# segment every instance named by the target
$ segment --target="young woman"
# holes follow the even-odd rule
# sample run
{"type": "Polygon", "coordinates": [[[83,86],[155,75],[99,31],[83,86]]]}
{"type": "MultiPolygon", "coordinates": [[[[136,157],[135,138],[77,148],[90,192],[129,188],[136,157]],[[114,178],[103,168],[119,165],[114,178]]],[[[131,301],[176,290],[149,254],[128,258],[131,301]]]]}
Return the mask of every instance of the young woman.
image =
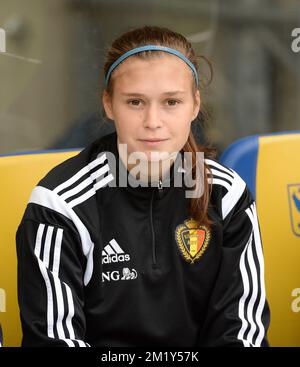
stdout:
{"type": "Polygon", "coordinates": [[[237,173],[212,159],[209,149],[197,145],[190,126],[201,110],[197,58],[190,43],[181,35],[165,28],[147,26],[125,33],[114,41],[109,51],[104,69],[106,84],[103,93],[103,104],[107,117],[114,122],[116,131],[96,141],[77,155],[54,168],[34,188],[17,234],[19,302],[23,329],[23,345],[87,346],[268,346],[266,334],[269,323],[269,310],[265,295],[263,257],[255,204],[244,182],[237,173]]]}

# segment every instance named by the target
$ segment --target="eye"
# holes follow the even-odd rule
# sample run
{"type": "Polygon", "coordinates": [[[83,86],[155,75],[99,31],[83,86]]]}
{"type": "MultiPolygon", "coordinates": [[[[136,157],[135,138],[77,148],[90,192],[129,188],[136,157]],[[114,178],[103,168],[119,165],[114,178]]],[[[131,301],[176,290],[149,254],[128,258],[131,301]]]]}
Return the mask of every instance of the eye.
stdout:
{"type": "Polygon", "coordinates": [[[142,101],[136,99],[134,100],[129,100],[126,102],[130,105],[135,106],[139,106],[140,104],[138,103],[142,101]]]}
{"type": "Polygon", "coordinates": [[[169,106],[177,106],[175,105],[180,103],[180,101],[172,99],[168,99],[170,100],[167,100],[169,106]],[[172,103],[169,103],[170,102],[172,103]]]}

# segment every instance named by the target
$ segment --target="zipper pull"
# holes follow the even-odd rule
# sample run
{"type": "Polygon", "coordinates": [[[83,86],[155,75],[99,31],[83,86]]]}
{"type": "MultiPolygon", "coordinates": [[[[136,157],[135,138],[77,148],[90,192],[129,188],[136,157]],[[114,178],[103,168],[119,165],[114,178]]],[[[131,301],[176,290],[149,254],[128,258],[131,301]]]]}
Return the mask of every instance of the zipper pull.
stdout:
{"type": "Polygon", "coordinates": [[[163,188],[162,181],[163,180],[159,179],[158,186],[158,190],[159,198],[161,199],[163,195],[163,188]]]}

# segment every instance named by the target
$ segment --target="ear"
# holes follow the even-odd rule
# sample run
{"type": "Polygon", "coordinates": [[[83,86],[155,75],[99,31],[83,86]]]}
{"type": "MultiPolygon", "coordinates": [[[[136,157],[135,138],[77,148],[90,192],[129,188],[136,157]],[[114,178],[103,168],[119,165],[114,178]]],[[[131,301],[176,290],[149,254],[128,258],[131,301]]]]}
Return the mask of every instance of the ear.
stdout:
{"type": "Polygon", "coordinates": [[[104,109],[106,114],[109,119],[114,120],[113,116],[112,105],[111,98],[107,91],[105,90],[104,89],[102,96],[102,101],[104,109]]]}
{"type": "Polygon", "coordinates": [[[193,113],[193,121],[198,115],[200,110],[201,104],[200,92],[197,88],[195,96],[195,101],[193,113]]]}

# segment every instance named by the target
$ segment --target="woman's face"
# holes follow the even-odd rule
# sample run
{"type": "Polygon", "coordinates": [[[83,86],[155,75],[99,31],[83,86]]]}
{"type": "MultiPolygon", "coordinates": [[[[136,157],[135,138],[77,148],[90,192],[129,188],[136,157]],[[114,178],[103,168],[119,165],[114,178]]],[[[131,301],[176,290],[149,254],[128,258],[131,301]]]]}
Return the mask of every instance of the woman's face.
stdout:
{"type": "Polygon", "coordinates": [[[191,69],[183,60],[173,55],[163,55],[163,57],[156,57],[150,60],[142,60],[135,57],[130,57],[120,64],[113,72],[113,94],[111,99],[107,93],[103,93],[103,103],[107,116],[114,121],[119,144],[127,144],[128,155],[133,152],[141,152],[146,153],[147,159],[151,161],[151,152],[179,152],[186,142],[190,131],[191,123],[197,116],[200,108],[200,96],[199,91],[193,92],[192,83],[195,83],[191,69]]]}

